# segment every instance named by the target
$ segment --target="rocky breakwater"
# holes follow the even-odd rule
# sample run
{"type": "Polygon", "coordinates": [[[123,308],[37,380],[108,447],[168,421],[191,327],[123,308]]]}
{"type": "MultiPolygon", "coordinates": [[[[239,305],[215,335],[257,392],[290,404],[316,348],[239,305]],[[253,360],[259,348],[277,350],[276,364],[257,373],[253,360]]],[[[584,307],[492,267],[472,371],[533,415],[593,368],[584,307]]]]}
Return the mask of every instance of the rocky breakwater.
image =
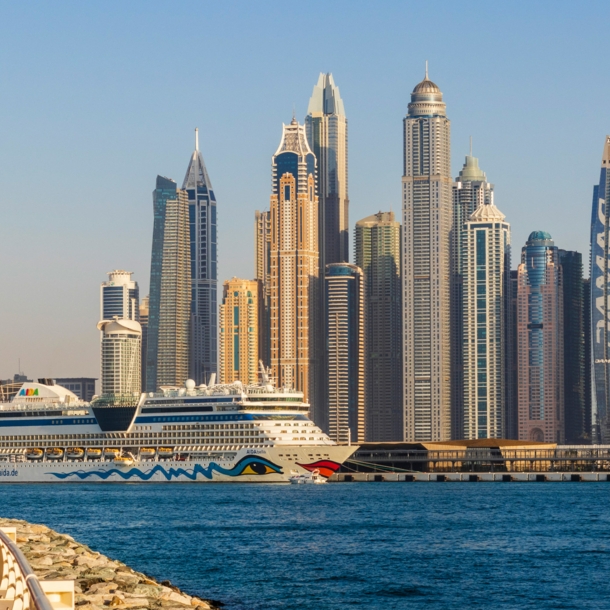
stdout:
{"type": "Polygon", "coordinates": [[[17,543],[39,580],[74,580],[76,610],[140,609],[146,610],[213,610],[219,607],[220,603],[191,596],[174,587],[167,581],[158,582],[146,575],[133,570],[123,563],[109,558],[76,541],[68,535],[60,534],[45,526],[28,523],[20,520],[0,519],[0,527],[17,527],[17,543]]]}

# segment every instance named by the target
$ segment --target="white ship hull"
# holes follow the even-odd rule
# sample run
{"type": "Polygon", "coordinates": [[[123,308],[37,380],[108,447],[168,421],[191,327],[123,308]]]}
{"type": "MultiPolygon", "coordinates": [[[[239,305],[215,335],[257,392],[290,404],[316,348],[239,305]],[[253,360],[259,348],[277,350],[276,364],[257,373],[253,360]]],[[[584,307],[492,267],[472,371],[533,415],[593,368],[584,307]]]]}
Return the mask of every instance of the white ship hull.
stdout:
{"type": "Polygon", "coordinates": [[[0,462],[0,483],[54,483],[77,482],[89,483],[128,482],[233,482],[288,483],[292,471],[307,473],[317,469],[327,478],[337,471],[341,464],[353,454],[358,446],[277,445],[258,449],[244,448],[232,453],[231,459],[213,458],[206,460],[137,460],[129,466],[115,464],[113,460],[105,461],[49,461],[0,462]]]}

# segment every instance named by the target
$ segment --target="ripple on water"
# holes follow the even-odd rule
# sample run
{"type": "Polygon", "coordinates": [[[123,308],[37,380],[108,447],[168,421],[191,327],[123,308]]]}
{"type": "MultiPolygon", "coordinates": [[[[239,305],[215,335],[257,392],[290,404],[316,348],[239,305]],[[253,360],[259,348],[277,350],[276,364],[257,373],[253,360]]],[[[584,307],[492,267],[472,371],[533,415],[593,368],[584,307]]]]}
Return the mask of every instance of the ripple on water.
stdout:
{"type": "Polygon", "coordinates": [[[381,485],[352,484],[297,487],[270,485],[175,485],[153,484],[1,485],[0,515],[44,523],[159,579],[168,579],[191,594],[225,601],[227,610],[319,610],[344,608],[454,610],[470,608],[607,608],[607,576],[610,565],[610,513],[607,509],[610,486],[557,484],[461,485],[389,484],[381,485]]]}

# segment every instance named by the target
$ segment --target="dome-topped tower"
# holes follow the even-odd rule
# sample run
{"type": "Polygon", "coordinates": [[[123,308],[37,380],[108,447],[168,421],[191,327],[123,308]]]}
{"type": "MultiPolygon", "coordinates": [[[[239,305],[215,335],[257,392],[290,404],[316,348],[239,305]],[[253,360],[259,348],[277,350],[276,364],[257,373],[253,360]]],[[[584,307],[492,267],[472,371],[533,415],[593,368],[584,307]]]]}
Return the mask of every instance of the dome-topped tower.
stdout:
{"type": "Polygon", "coordinates": [[[552,237],[548,232],[544,231],[535,231],[530,234],[526,245],[537,246],[554,246],[554,243],[552,237]]]}
{"type": "Polygon", "coordinates": [[[411,95],[411,102],[408,106],[408,117],[431,116],[446,116],[446,106],[443,102],[443,97],[439,87],[429,79],[428,74],[427,61],[426,64],[426,70],[424,79],[415,86],[411,95]]]}

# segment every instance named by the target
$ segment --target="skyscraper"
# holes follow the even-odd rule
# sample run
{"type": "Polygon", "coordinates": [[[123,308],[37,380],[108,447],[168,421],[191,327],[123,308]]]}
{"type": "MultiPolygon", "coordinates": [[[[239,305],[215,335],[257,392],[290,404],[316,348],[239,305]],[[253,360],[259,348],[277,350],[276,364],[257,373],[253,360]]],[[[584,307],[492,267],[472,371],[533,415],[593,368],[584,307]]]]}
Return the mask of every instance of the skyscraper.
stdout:
{"type": "Polygon", "coordinates": [[[602,159],[599,184],[594,186],[591,222],[591,236],[590,277],[591,297],[590,301],[591,313],[591,335],[593,370],[592,384],[593,388],[593,410],[592,433],[594,442],[610,443],[610,311],[608,305],[610,298],[610,205],[606,205],[610,198],[610,136],[606,136],[602,159]]]}
{"type": "Polygon", "coordinates": [[[258,335],[259,347],[259,359],[263,362],[265,367],[269,366],[271,361],[270,350],[270,265],[271,243],[271,218],[270,211],[260,212],[256,209],[255,216],[255,276],[260,286],[260,301],[261,309],[259,319],[258,335]]]}
{"type": "Polygon", "coordinates": [[[269,282],[270,288],[270,314],[271,368],[279,386],[290,386],[304,392],[305,400],[310,401],[314,420],[320,427],[325,425],[320,385],[320,345],[321,335],[318,245],[318,198],[316,194],[316,160],[308,144],[304,129],[294,118],[289,125],[283,125],[282,141],[272,159],[272,177],[273,191],[270,199],[271,235],[269,282]]]}
{"type": "Polygon", "coordinates": [[[403,262],[402,267],[404,355],[404,438],[408,441],[436,441],[449,439],[451,431],[450,402],[451,395],[450,378],[450,235],[452,220],[452,182],[450,168],[450,123],[440,89],[428,78],[427,70],[425,79],[414,88],[404,123],[404,163],[402,183],[403,215],[403,262]]]}
{"type": "Polygon", "coordinates": [[[327,266],[325,279],[327,356],[328,372],[326,405],[328,409],[328,435],[337,442],[362,442],[365,438],[365,343],[364,320],[364,284],[362,270],[355,265],[347,263],[334,263],[327,266]]]}
{"type": "Polygon", "coordinates": [[[142,301],[139,308],[139,319],[141,326],[142,333],[141,348],[142,357],[141,358],[142,363],[141,370],[142,371],[141,378],[141,384],[142,392],[146,391],[146,363],[148,340],[148,328],[149,306],[149,296],[146,296],[142,301]]]}
{"type": "Polygon", "coordinates": [[[463,430],[455,436],[466,439],[491,438],[506,438],[506,421],[509,375],[507,368],[509,311],[510,305],[510,225],[504,221],[505,217],[493,203],[493,197],[491,203],[483,203],[476,208],[464,225],[461,235],[462,240],[461,249],[462,310],[463,370],[463,430]]]}
{"type": "Polygon", "coordinates": [[[453,225],[451,234],[451,359],[452,379],[451,383],[452,427],[452,438],[460,439],[464,433],[464,383],[463,379],[464,371],[463,336],[464,322],[462,285],[463,277],[462,242],[466,224],[472,214],[480,205],[493,203],[493,185],[487,182],[486,174],[480,169],[478,159],[472,156],[472,149],[453,185],[453,225]]]}
{"type": "Polygon", "coordinates": [[[515,440],[519,438],[518,423],[519,418],[518,399],[518,352],[517,329],[518,279],[518,270],[510,270],[509,297],[509,309],[507,317],[508,322],[507,329],[508,334],[506,355],[508,360],[507,364],[508,376],[508,389],[506,419],[506,438],[515,440]]]}
{"type": "Polygon", "coordinates": [[[243,280],[235,277],[223,283],[223,298],[219,310],[220,333],[219,356],[219,377],[221,383],[231,383],[238,380],[245,384],[255,384],[258,379],[258,357],[259,353],[258,336],[259,294],[259,282],[255,280],[243,280]]]}
{"type": "Polygon", "coordinates": [[[563,282],[558,250],[548,233],[541,231],[531,233],[522,252],[521,263],[518,268],[517,322],[518,394],[518,429],[519,439],[541,442],[564,443],[564,393],[563,376],[564,372],[563,351],[563,282]]]}
{"type": "Polygon", "coordinates": [[[365,312],[365,368],[366,440],[377,442],[401,441],[404,435],[403,416],[402,374],[401,295],[400,260],[400,223],[395,220],[394,212],[380,212],[356,222],[354,252],[356,265],[362,269],[364,276],[365,312]]]}
{"type": "Polygon", "coordinates": [[[317,160],[319,208],[319,248],[321,273],[324,273],[325,265],[336,262],[349,262],[348,183],[348,145],[347,120],[339,89],[334,82],[332,74],[321,74],[310,99],[305,124],[309,145],[317,160]]]}
{"type": "Polygon", "coordinates": [[[106,396],[125,397],[132,397],[139,396],[141,392],[141,328],[139,322],[131,319],[120,319],[116,316],[111,320],[101,320],[96,327],[102,332],[101,353],[101,393],[106,396]]]}
{"type": "Polygon", "coordinates": [[[215,196],[208,173],[199,149],[198,130],[196,129],[195,149],[191,157],[182,188],[188,194],[189,214],[191,294],[189,338],[189,375],[198,385],[208,381],[211,374],[217,372],[217,342],[218,338],[217,301],[217,209],[215,196]]]}
{"type": "Polygon", "coordinates": [[[591,299],[591,290],[590,279],[583,279],[583,323],[584,345],[584,387],[585,433],[588,438],[588,443],[593,442],[592,433],[592,383],[591,340],[591,309],[590,305],[591,299]]]}
{"type": "Polygon", "coordinates": [[[139,290],[137,282],[131,279],[132,272],[121,270],[115,270],[108,273],[109,279],[101,284],[100,293],[100,312],[102,320],[112,320],[115,316],[121,319],[139,320],[139,290]]]}
{"type": "Polygon", "coordinates": [[[591,441],[586,429],[585,398],[584,323],[583,308],[583,272],[582,255],[578,252],[559,249],[559,260],[562,268],[563,288],[563,323],[564,363],[565,441],[569,444],[585,444],[591,441]]]}
{"type": "Polygon", "coordinates": [[[188,376],[189,350],[189,326],[191,295],[191,284],[189,244],[189,205],[187,193],[179,189],[173,180],[158,175],[153,197],[154,220],[150,283],[146,382],[148,391],[154,391],[160,386],[182,386],[188,376]]]}

